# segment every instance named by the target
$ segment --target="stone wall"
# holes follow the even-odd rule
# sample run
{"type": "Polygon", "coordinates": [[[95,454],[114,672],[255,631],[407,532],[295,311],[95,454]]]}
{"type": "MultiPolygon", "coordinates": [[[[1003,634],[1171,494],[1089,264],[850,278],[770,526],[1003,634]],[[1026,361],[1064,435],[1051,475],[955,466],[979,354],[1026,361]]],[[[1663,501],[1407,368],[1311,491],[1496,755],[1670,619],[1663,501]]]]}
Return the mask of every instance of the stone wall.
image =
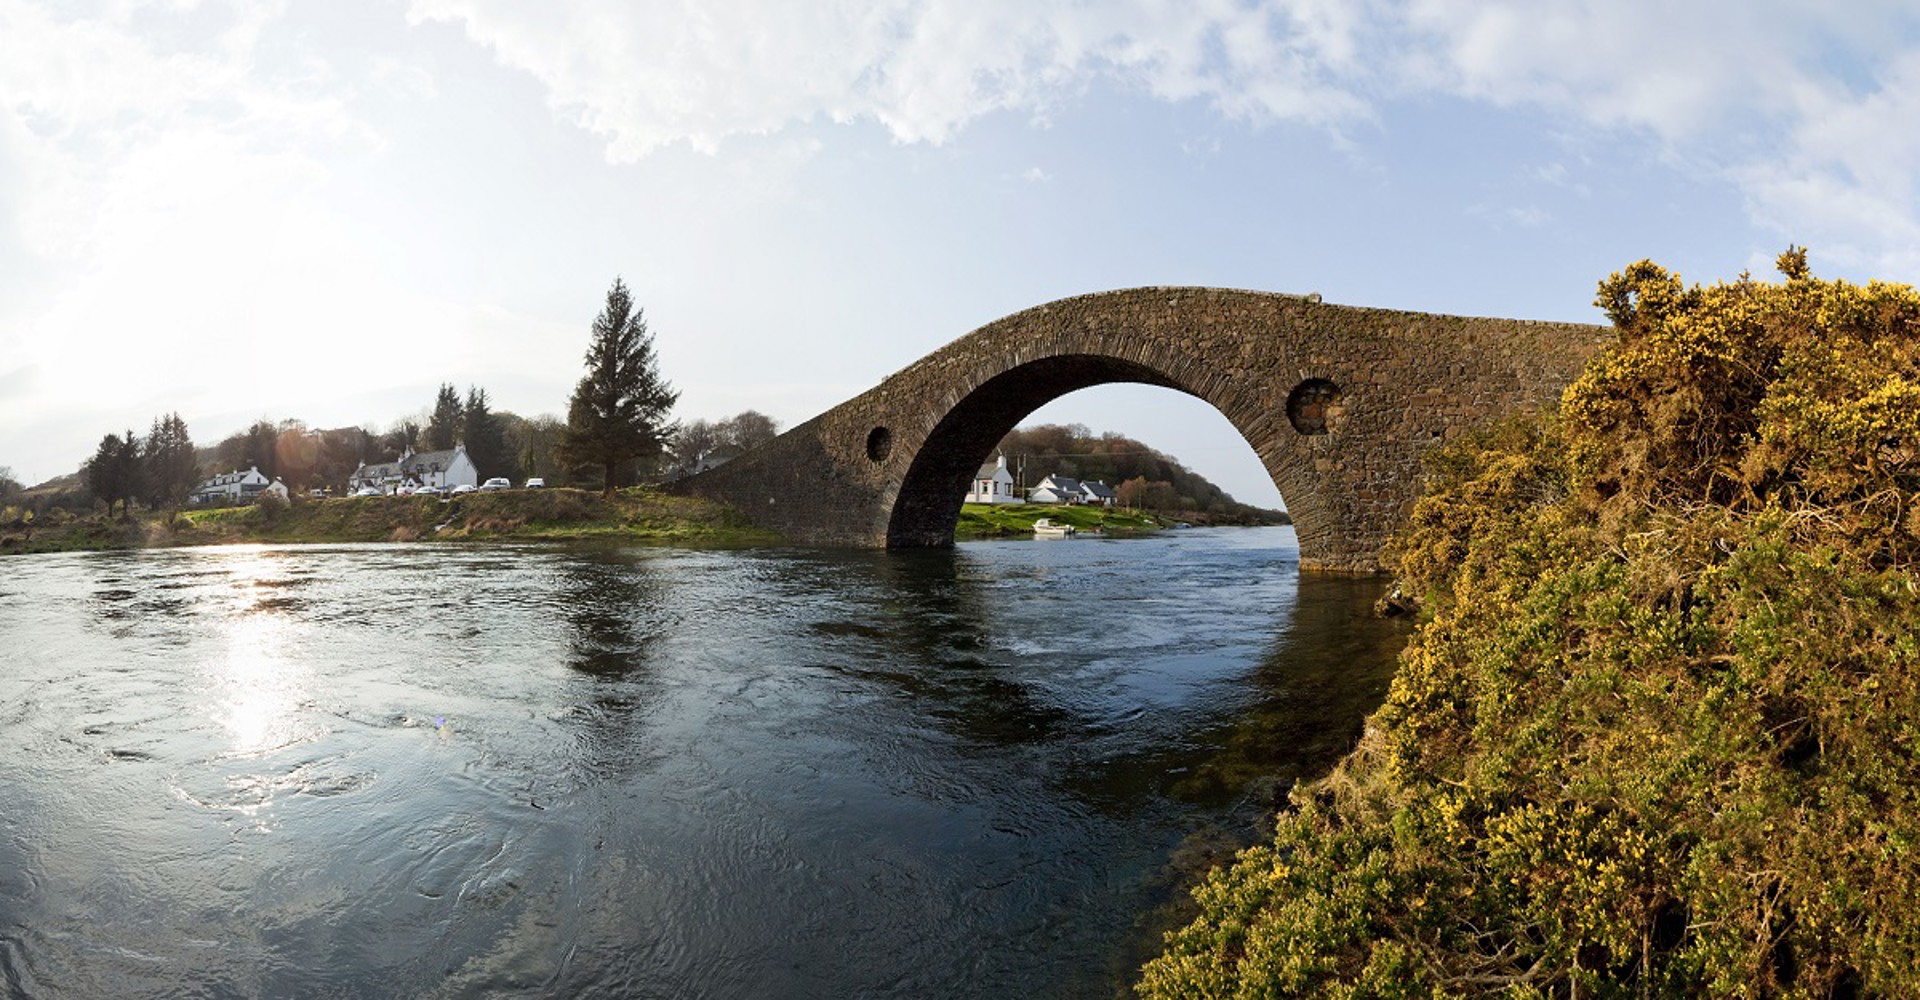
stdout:
{"type": "Polygon", "coordinates": [[[949,545],[967,483],[998,441],[1032,410],[1063,394],[1099,384],[1134,381],[1176,389],[1208,401],[1232,422],[1263,461],[1294,517],[1304,567],[1359,572],[1377,570],[1379,549],[1418,492],[1421,452],[1479,423],[1527,407],[1550,405],[1611,331],[1597,326],[1446,316],[1326,304],[1311,296],[1200,288],[1141,288],[1068,298],[1014,314],[955,340],[864,393],[718,469],[682,482],[681,490],[729,502],[760,523],[801,543],[867,547],[949,545]]]}

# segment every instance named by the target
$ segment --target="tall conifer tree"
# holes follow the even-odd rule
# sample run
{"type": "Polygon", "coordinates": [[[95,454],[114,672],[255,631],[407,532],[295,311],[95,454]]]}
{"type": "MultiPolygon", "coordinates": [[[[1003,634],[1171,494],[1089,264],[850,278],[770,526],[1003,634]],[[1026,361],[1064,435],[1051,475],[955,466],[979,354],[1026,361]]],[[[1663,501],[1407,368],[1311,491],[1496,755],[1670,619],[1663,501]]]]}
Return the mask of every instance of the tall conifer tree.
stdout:
{"type": "Polygon", "coordinates": [[[95,454],[83,467],[85,481],[96,498],[105,502],[108,516],[112,518],[116,502],[124,514],[130,513],[130,502],[142,492],[142,471],[139,438],[129,429],[124,437],[110,433],[103,438],[95,454]]]}
{"type": "Polygon", "coordinates": [[[617,484],[620,465],[634,460],[657,456],[675,427],[666,419],[679,394],[659,374],[652,340],[641,310],[634,306],[628,287],[618,277],[606,296],[605,306],[593,324],[592,339],[585,359],[587,371],[573,393],[560,451],[567,464],[602,468],[604,489],[611,492],[617,484]]]}
{"type": "Polygon", "coordinates": [[[452,449],[461,436],[461,425],[464,413],[458,392],[451,383],[443,383],[439,388],[435,405],[426,429],[426,436],[430,451],[443,451],[452,449]]]}
{"type": "Polygon", "coordinates": [[[481,479],[507,475],[513,471],[513,455],[506,442],[504,429],[499,417],[490,410],[486,392],[482,387],[470,386],[462,418],[465,448],[481,479]]]}
{"type": "Polygon", "coordinates": [[[183,419],[175,412],[155,419],[145,444],[146,486],[149,507],[157,509],[169,505],[177,506],[185,500],[199,482],[199,469],[194,447],[183,419]]]}

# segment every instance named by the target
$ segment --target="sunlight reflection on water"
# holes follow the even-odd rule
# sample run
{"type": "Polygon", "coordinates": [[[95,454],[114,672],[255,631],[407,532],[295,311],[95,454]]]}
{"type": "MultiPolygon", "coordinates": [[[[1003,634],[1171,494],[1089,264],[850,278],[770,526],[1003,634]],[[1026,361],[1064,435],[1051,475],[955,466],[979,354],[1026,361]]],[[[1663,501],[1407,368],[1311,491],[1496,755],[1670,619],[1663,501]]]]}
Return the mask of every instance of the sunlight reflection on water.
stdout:
{"type": "Polygon", "coordinates": [[[975,545],[934,553],[599,551],[423,546],[267,547],[11,559],[0,633],[22,640],[0,650],[0,728],[19,748],[0,762],[0,992],[31,996],[552,994],[714,996],[1111,996],[1154,937],[1140,916],[1168,897],[1167,860],[1184,836],[1210,826],[1250,829],[1273,785],[1325,766],[1347,745],[1384,685],[1398,634],[1367,616],[1373,583],[1300,579],[1289,533],[1191,531],[1152,540],[975,545]]]}

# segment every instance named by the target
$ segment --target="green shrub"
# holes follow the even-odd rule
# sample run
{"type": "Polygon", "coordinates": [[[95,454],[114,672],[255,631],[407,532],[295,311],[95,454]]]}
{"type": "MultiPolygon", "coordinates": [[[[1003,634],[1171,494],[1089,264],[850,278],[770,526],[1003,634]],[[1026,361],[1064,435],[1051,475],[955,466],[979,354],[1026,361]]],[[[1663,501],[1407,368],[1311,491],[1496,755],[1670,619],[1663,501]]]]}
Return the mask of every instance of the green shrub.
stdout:
{"type": "Polygon", "coordinates": [[[1361,746],[1326,779],[1296,788],[1271,844],[1247,852],[1195,893],[1202,912],[1143,973],[1146,996],[1820,997],[1920,995],[1920,566],[1920,296],[1907,286],[1816,281],[1797,249],[1781,257],[1784,283],[1738,282],[1690,288],[1646,261],[1602,283],[1600,297],[1620,335],[1567,391],[1558,414],[1496,427],[1435,457],[1431,485],[1394,547],[1406,591],[1423,601],[1423,621],[1361,746]]]}

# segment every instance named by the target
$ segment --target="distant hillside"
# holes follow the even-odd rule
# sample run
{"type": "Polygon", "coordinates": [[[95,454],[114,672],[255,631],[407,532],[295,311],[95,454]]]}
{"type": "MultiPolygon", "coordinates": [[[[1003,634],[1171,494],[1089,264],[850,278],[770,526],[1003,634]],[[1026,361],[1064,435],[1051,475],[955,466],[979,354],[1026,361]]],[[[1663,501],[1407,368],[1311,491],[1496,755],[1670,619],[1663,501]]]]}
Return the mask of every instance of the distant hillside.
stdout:
{"type": "Polygon", "coordinates": [[[77,471],[55,477],[27,488],[22,492],[32,495],[40,495],[56,493],[63,491],[78,490],[83,486],[81,474],[77,471]]]}
{"type": "Polygon", "coordinates": [[[1290,523],[1287,514],[1241,503],[1176,459],[1131,438],[1113,432],[1095,434],[1083,425],[1047,425],[1015,429],[1002,440],[997,451],[1007,457],[1009,468],[1015,472],[1017,489],[1030,488],[1050,474],[1105,483],[1117,491],[1121,505],[1173,515],[1194,521],[1221,523],[1290,523]]]}

